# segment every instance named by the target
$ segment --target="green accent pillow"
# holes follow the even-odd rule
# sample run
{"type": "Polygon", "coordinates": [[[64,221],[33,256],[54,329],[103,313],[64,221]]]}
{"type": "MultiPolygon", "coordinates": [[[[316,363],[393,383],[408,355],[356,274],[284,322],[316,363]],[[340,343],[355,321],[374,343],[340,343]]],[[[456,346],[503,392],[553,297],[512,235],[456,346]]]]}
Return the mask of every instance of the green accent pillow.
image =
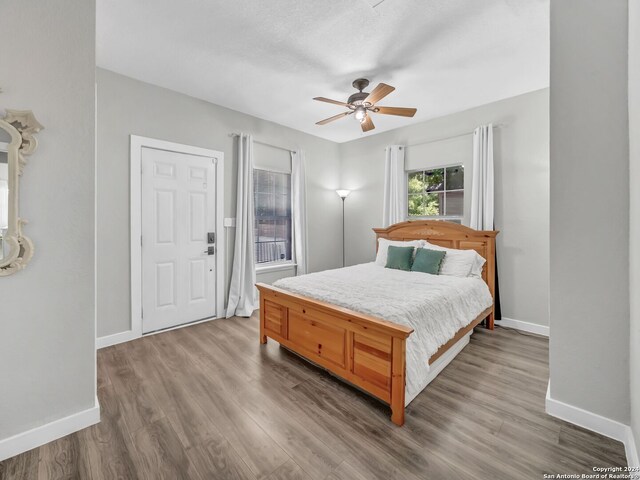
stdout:
{"type": "Polygon", "coordinates": [[[418,248],[410,271],[415,271],[437,275],[439,274],[441,265],[446,253],[445,251],[439,251],[422,248],[418,248]]]}
{"type": "Polygon", "coordinates": [[[388,249],[386,268],[389,268],[410,271],[412,266],[413,256],[415,248],[413,247],[405,247],[389,246],[388,249]]]}

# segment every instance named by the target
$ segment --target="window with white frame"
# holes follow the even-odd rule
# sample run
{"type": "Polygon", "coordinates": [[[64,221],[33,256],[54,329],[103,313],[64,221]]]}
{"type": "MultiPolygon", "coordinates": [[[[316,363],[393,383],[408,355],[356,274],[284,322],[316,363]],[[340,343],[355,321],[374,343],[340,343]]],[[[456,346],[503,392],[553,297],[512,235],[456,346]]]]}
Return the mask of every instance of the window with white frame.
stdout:
{"type": "Polygon", "coordinates": [[[407,176],[408,210],[408,218],[427,218],[447,220],[460,223],[464,213],[464,165],[449,166],[409,172],[407,176]]]}
{"type": "Polygon", "coordinates": [[[279,263],[287,263],[292,261],[292,235],[291,174],[255,168],[254,173],[255,240],[255,256],[257,266],[263,266],[279,263]]]}

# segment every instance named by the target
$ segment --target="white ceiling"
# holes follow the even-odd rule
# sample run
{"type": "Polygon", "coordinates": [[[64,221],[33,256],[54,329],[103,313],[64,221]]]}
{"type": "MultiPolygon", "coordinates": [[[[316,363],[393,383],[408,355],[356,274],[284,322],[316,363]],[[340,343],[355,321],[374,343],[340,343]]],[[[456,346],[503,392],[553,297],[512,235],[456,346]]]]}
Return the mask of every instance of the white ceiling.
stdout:
{"type": "Polygon", "coordinates": [[[342,142],[411,124],[549,86],[549,0],[357,0],[98,0],[97,56],[98,66],[337,142],[342,142]],[[373,87],[380,81],[395,86],[397,90],[381,101],[381,105],[419,108],[413,119],[374,115],[375,130],[363,135],[356,120],[349,117],[325,126],[316,126],[314,122],[341,112],[341,107],[312,101],[313,96],[323,96],[344,101],[354,91],[350,82],[362,76],[370,79],[373,87]]]}

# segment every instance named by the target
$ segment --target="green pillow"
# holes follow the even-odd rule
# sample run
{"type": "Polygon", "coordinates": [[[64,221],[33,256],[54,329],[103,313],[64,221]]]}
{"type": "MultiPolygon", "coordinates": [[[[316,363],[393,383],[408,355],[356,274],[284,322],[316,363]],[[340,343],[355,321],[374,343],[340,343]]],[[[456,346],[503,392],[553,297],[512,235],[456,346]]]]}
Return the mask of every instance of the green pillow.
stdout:
{"type": "Polygon", "coordinates": [[[414,251],[415,247],[403,247],[389,246],[388,249],[386,268],[389,268],[410,271],[411,269],[414,251]]]}
{"type": "Polygon", "coordinates": [[[415,271],[437,275],[439,274],[441,265],[446,253],[445,251],[439,251],[422,248],[418,248],[410,271],[415,271]]]}

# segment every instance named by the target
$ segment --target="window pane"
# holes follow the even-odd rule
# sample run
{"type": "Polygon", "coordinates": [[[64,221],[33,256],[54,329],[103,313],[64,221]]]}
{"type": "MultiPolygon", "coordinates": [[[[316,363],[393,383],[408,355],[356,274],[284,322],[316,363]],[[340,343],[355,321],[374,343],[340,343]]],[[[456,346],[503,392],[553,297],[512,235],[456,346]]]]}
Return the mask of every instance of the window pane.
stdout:
{"type": "Polygon", "coordinates": [[[273,249],[274,249],[273,254],[274,257],[272,261],[283,261],[287,260],[287,246],[286,242],[280,241],[274,242],[273,249]]]}
{"type": "Polygon", "coordinates": [[[289,223],[286,219],[280,219],[276,221],[276,241],[290,241],[290,233],[291,231],[289,223]]]}
{"type": "Polygon", "coordinates": [[[275,239],[276,228],[275,227],[275,221],[270,219],[262,219],[258,221],[258,227],[256,237],[256,242],[273,242],[275,239]]]}
{"type": "Polygon", "coordinates": [[[290,175],[281,173],[274,173],[275,193],[280,194],[288,194],[290,190],[290,175]]]}
{"type": "Polygon", "coordinates": [[[446,170],[446,189],[449,190],[464,189],[464,170],[463,166],[455,166],[453,167],[448,167],[446,170]]]}
{"type": "Polygon", "coordinates": [[[257,217],[272,216],[274,215],[274,197],[272,194],[264,193],[256,193],[255,196],[255,213],[257,217]]]}
{"type": "Polygon", "coordinates": [[[290,182],[291,176],[287,174],[255,169],[254,174],[255,242],[255,254],[257,264],[292,260],[292,248],[291,243],[292,235],[290,182]]]}
{"type": "Polygon", "coordinates": [[[424,195],[420,194],[413,194],[408,196],[408,216],[420,216],[424,215],[423,211],[424,195]]]}
{"type": "Polygon", "coordinates": [[[254,169],[254,178],[255,192],[266,193],[273,192],[274,180],[273,173],[263,170],[254,169]]]}
{"type": "Polygon", "coordinates": [[[454,192],[446,192],[446,215],[451,216],[462,216],[464,207],[464,195],[462,191],[458,191],[454,192]]]}
{"type": "Polygon", "coordinates": [[[426,189],[428,192],[435,191],[440,191],[444,190],[444,169],[435,169],[431,170],[425,171],[425,175],[426,189]]]}
{"type": "Polygon", "coordinates": [[[423,215],[434,216],[443,215],[443,203],[442,199],[443,195],[442,193],[429,193],[424,196],[425,198],[424,211],[423,215]]]}
{"type": "Polygon", "coordinates": [[[436,217],[440,216],[455,217],[462,217],[464,213],[464,168],[461,164],[455,166],[439,168],[418,172],[409,173],[407,177],[408,209],[407,213],[409,217],[436,217]]]}
{"type": "Polygon", "coordinates": [[[408,175],[408,193],[410,194],[419,193],[423,193],[425,189],[424,179],[423,172],[413,172],[408,175]]]}
{"type": "Polygon", "coordinates": [[[275,216],[290,216],[290,197],[287,195],[277,194],[275,198],[275,216]]]}

